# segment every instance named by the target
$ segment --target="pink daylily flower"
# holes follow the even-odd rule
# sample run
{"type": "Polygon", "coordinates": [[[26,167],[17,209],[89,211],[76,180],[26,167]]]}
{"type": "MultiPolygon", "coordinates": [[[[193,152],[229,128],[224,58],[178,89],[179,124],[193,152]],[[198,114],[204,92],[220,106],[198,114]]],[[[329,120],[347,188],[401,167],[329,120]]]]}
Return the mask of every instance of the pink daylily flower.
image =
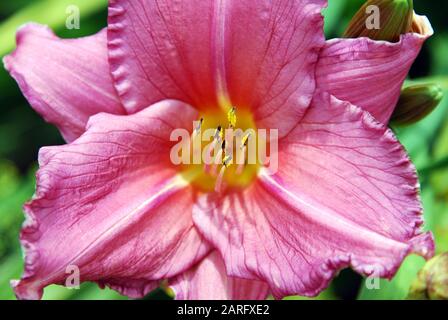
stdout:
{"type": "Polygon", "coordinates": [[[179,299],[265,299],[270,292],[277,298],[294,294],[313,296],[322,291],[341,268],[350,267],[362,274],[392,278],[407,255],[413,252],[429,259],[434,251],[432,235],[421,231],[422,215],[416,171],[404,150],[387,126],[402,84],[425,39],[433,33],[426,18],[414,16],[420,32],[405,34],[398,43],[357,39],[324,40],[322,11],[326,4],[325,0],[132,0],[110,0],[108,28],[93,36],[74,40],[60,40],[47,27],[31,24],[19,29],[16,50],[3,61],[35,110],[58,127],[68,144],[40,149],[36,196],[25,207],[27,218],[21,234],[21,241],[26,253],[24,275],[12,284],[19,299],[39,299],[48,284],[65,284],[67,266],[79,266],[82,281],[93,281],[135,298],[144,296],[166,279],[179,299]],[[204,116],[205,123],[226,120],[225,108],[236,106],[238,121],[250,127],[279,130],[279,171],[273,175],[263,167],[249,168],[240,176],[230,169],[225,177],[228,187],[218,192],[214,188],[216,179],[203,173],[186,179],[184,168],[172,164],[170,134],[176,127],[192,131],[192,122],[204,116]]]}

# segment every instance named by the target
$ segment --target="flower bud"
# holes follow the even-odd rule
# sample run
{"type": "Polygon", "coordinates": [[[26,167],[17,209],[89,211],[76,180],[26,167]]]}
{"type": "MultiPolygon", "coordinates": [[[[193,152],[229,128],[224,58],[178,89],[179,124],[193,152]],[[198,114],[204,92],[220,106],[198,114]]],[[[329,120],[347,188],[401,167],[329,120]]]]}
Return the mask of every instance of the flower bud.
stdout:
{"type": "Polygon", "coordinates": [[[367,37],[374,40],[383,40],[391,42],[398,42],[401,35],[412,31],[413,11],[413,0],[368,0],[353,17],[347,29],[344,34],[344,38],[352,38],[367,37]]]}
{"type": "Polygon", "coordinates": [[[442,99],[444,94],[442,88],[436,84],[426,84],[424,85],[417,85],[406,88],[402,90],[399,101],[391,118],[391,124],[402,126],[413,124],[421,120],[431,113],[435,109],[442,99]]]}
{"type": "Polygon", "coordinates": [[[448,299],[448,252],[435,257],[427,263],[419,273],[416,279],[412,285],[407,299],[418,300],[444,300],[448,299]]]}

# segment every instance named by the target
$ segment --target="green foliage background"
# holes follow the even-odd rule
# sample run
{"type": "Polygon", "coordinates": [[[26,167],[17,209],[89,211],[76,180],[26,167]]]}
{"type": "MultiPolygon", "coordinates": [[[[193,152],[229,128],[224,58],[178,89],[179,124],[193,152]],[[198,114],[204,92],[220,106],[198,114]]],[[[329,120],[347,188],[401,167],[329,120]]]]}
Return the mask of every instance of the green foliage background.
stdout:
{"type": "MultiPolygon", "coordinates": [[[[0,66],[0,299],[15,299],[14,295],[9,286],[10,279],[19,278],[22,270],[22,256],[18,239],[20,227],[23,221],[22,204],[31,197],[34,191],[37,152],[41,146],[62,144],[63,140],[56,129],[42,120],[30,107],[20,92],[15,82],[8,75],[4,69],[0,66]]],[[[411,127],[393,128],[409,152],[419,171],[422,187],[422,197],[425,210],[426,228],[435,234],[437,253],[448,251],[448,47],[447,1],[414,0],[416,13],[427,15],[432,23],[436,33],[426,44],[412,70],[407,84],[415,82],[435,82],[440,84],[446,92],[446,96],[437,110],[423,121],[411,127]]],[[[33,21],[50,25],[60,36],[72,38],[92,34],[106,26],[107,10],[107,0],[1,0],[0,5],[0,59],[15,48],[15,34],[17,27],[26,22],[33,21]],[[65,29],[66,7],[71,4],[77,5],[81,10],[81,27],[78,31],[65,29]]],[[[349,270],[343,271],[317,299],[404,299],[407,294],[410,284],[424,263],[423,259],[412,256],[407,259],[393,281],[381,281],[380,290],[367,290],[362,278],[349,270]]],[[[353,15],[362,4],[364,0],[329,0],[329,7],[325,13],[326,22],[325,29],[328,38],[333,38],[341,35],[353,15]]],[[[88,283],[82,285],[81,290],[71,290],[57,286],[51,286],[45,290],[44,299],[125,299],[111,290],[100,290],[96,285],[88,283]]],[[[169,297],[159,290],[149,295],[148,299],[165,299],[169,297]]],[[[290,299],[302,299],[299,297],[290,297],[290,299]]]]}

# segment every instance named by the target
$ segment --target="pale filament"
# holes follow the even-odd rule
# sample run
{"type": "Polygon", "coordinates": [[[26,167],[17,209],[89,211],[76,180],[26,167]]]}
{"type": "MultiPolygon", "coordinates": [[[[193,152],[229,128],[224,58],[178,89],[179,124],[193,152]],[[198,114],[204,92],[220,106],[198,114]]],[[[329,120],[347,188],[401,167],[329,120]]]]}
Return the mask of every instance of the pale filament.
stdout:
{"type": "Polygon", "coordinates": [[[194,129],[194,130],[191,136],[190,142],[193,146],[193,162],[195,158],[196,159],[200,159],[201,154],[200,156],[201,151],[200,148],[195,148],[195,142],[197,138],[201,139],[201,129],[204,121],[202,117],[194,129]]]}
{"type": "MultiPolygon", "coordinates": [[[[215,150],[220,142],[221,138],[218,136],[217,138],[216,135],[212,143],[209,145],[207,150],[206,151],[207,158],[204,164],[204,172],[209,173],[212,166],[213,167],[215,165],[216,159],[218,155],[216,155],[212,160],[212,152],[214,155],[215,151],[215,150]],[[209,161],[210,158],[212,161],[209,161]]],[[[218,152],[219,155],[222,150],[221,147],[218,152]]],[[[222,152],[221,155],[222,157],[222,152]]]]}
{"type": "Polygon", "coordinates": [[[222,189],[223,182],[223,178],[225,171],[226,167],[225,166],[221,166],[223,167],[221,168],[215,184],[215,192],[216,192],[220,193],[222,189]]]}
{"type": "Polygon", "coordinates": [[[229,155],[224,158],[224,159],[218,176],[215,185],[215,192],[221,192],[223,185],[223,179],[226,168],[227,168],[232,160],[232,156],[230,155],[229,155]]]}
{"type": "Polygon", "coordinates": [[[242,145],[244,146],[241,146],[241,153],[239,154],[239,158],[237,162],[237,166],[236,173],[237,175],[241,175],[243,173],[245,165],[246,159],[246,152],[247,148],[246,145],[242,145]]]}
{"type": "Polygon", "coordinates": [[[221,148],[218,152],[212,163],[210,173],[213,177],[216,177],[217,175],[217,171],[218,165],[219,165],[221,161],[218,159],[222,159],[223,152],[223,148],[221,148]]]}

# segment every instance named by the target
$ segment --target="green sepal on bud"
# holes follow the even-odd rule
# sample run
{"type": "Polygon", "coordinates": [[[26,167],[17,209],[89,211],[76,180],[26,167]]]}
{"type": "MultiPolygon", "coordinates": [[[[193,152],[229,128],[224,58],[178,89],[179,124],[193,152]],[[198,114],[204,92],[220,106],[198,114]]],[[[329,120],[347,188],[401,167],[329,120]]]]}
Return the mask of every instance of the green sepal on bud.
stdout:
{"type": "Polygon", "coordinates": [[[414,300],[448,300],[448,252],[435,257],[426,263],[422,270],[418,274],[417,278],[411,286],[407,299],[414,300]]]}
{"type": "Polygon", "coordinates": [[[408,87],[402,90],[399,100],[390,120],[392,125],[403,126],[414,124],[426,117],[439,105],[444,95],[442,88],[436,84],[426,84],[422,85],[417,85],[408,87]]]}
{"type": "Polygon", "coordinates": [[[401,35],[412,31],[413,14],[413,0],[368,0],[353,17],[348,27],[343,36],[346,38],[352,38],[367,37],[373,40],[382,40],[392,42],[398,42],[401,35]]]}

